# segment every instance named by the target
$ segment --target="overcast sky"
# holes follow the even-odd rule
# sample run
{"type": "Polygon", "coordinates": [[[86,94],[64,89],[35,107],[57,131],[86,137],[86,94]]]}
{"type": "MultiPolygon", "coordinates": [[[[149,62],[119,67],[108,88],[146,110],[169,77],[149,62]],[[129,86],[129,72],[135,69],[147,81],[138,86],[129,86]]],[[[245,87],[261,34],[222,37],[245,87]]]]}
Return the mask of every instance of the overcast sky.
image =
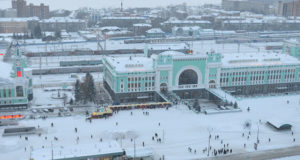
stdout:
{"type": "MultiPolygon", "coordinates": [[[[48,5],[50,5],[50,10],[61,9],[67,9],[72,10],[77,9],[81,7],[91,7],[95,8],[120,7],[121,0],[27,0],[27,2],[30,2],[35,4],[44,3],[48,5]]],[[[201,5],[206,3],[215,4],[220,4],[222,0],[122,0],[124,8],[133,7],[150,7],[165,6],[171,4],[180,4],[184,2],[185,2],[190,5],[201,5]]],[[[7,8],[11,8],[11,0],[0,0],[0,8],[2,9],[7,8]]]]}

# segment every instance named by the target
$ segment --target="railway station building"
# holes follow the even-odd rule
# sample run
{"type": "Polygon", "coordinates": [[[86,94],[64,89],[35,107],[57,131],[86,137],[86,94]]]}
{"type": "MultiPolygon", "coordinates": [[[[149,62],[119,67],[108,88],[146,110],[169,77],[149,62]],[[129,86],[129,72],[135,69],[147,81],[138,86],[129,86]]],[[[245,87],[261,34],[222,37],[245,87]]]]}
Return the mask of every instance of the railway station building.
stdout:
{"type": "Polygon", "coordinates": [[[234,94],[243,94],[245,95],[263,93],[265,94],[274,92],[279,93],[300,90],[300,61],[296,58],[287,54],[271,53],[255,53],[223,54],[217,53],[189,54],[173,51],[167,51],[156,55],[140,57],[133,56],[121,57],[106,56],[103,61],[104,69],[104,82],[105,86],[110,93],[115,102],[136,102],[143,99],[153,101],[158,101],[157,94],[165,92],[173,92],[183,98],[186,91],[193,95],[199,95],[201,90],[215,90],[220,89],[228,91],[234,94]]]}

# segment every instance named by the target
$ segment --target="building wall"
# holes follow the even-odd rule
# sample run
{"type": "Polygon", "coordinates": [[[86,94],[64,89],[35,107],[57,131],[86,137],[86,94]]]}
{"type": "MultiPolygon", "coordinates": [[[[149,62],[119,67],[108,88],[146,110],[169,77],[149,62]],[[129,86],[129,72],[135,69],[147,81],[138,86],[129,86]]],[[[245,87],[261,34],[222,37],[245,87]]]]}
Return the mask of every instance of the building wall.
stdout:
{"type": "Polygon", "coordinates": [[[8,21],[6,22],[0,22],[0,33],[22,33],[27,32],[29,31],[28,26],[28,22],[24,21],[22,22],[12,21],[8,21]]]}
{"type": "Polygon", "coordinates": [[[300,82],[300,65],[291,65],[283,66],[285,65],[280,65],[278,66],[267,66],[257,67],[235,68],[222,68],[220,81],[221,87],[241,86],[250,85],[255,85],[272,84],[281,83],[300,82]]]}
{"type": "Polygon", "coordinates": [[[28,5],[27,5],[25,0],[12,0],[12,8],[17,10],[17,16],[20,17],[39,17],[41,19],[49,18],[49,6],[46,6],[42,3],[38,6],[31,3],[28,5]]]}
{"type": "Polygon", "coordinates": [[[288,2],[284,2],[280,1],[278,7],[278,15],[281,16],[287,17],[292,16],[300,16],[300,0],[295,0],[288,2]]]}

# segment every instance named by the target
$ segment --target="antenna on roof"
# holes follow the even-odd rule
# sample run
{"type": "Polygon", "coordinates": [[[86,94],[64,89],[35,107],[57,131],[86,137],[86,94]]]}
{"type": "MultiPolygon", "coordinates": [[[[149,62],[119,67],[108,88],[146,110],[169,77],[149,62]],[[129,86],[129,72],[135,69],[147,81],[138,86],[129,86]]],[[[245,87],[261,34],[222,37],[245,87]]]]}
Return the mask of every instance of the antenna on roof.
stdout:
{"type": "Polygon", "coordinates": [[[123,12],[123,0],[121,0],[121,5],[120,12],[123,12]]]}

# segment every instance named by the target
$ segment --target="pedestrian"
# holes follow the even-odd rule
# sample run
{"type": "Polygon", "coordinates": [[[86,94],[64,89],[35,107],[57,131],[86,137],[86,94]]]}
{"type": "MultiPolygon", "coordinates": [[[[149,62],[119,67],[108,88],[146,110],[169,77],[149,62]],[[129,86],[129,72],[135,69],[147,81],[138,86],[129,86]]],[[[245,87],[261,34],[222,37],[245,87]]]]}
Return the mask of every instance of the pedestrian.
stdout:
{"type": "Polygon", "coordinates": [[[294,137],[293,142],[295,142],[295,138],[294,137]]]}
{"type": "Polygon", "coordinates": [[[76,127],[75,126],[75,131],[77,134],[77,130],[78,131],[76,127]]]}
{"type": "Polygon", "coordinates": [[[230,153],[232,153],[232,149],[230,149],[230,153]]]}
{"type": "Polygon", "coordinates": [[[243,132],[242,137],[244,137],[244,133],[243,132]]]}
{"type": "Polygon", "coordinates": [[[91,140],[93,137],[93,135],[91,135],[91,140]]]}
{"type": "Polygon", "coordinates": [[[152,136],[152,140],[154,141],[154,136],[152,136]]]}
{"type": "Polygon", "coordinates": [[[131,117],[133,115],[132,111],[131,113],[131,117]]]}
{"type": "Polygon", "coordinates": [[[246,144],[244,142],[244,148],[246,148],[246,144]]]}
{"type": "Polygon", "coordinates": [[[248,106],[247,111],[250,112],[250,107],[249,108],[248,106]]]}
{"type": "Polygon", "coordinates": [[[118,126],[118,122],[116,122],[116,126],[118,126]]]}
{"type": "Polygon", "coordinates": [[[294,134],[292,130],[292,136],[294,134]]]}
{"type": "Polygon", "coordinates": [[[51,126],[52,128],[54,125],[52,121],[51,126]]]}
{"type": "Polygon", "coordinates": [[[194,154],[196,154],[196,148],[194,151],[194,154]]]}
{"type": "Polygon", "coordinates": [[[159,121],[158,126],[160,126],[160,122],[159,121]]]}
{"type": "Polygon", "coordinates": [[[144,140],[142,143],[143,147],[145,146],[144,140]]]}
{"type": "Polygon", "coordinates": [[[271,142],[271,139],[269,137],[269,142],[271,142]]]}

